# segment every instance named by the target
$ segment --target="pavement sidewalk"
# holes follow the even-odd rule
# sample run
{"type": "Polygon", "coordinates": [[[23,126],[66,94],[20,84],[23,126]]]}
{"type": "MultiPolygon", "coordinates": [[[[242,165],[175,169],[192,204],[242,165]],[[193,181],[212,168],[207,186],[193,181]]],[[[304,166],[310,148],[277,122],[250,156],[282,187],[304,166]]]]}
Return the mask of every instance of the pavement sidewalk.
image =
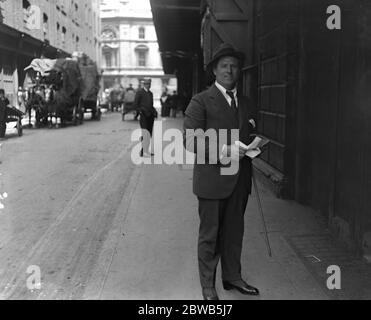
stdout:
{"type": "MultiPolygon", "coordinates": [[[[143,165],[136,168],[131,183],[131,193],[123,199],[120,209],[120,217],[106,242],[106,249],[102,253],[100,265],[94,274],[95,284],[87,288],[84,299],[121,299],[130,300],[202,299],[198,275],[197,254],[198,218],[196,197],[192,194],[192,169],[186,167],[162,165],[143,165]]],[[[323,218],[308,208],[291,201],[278,199],[260,183],[259,188],[269,233],[273,256],[268,256],[263,234],[263,229],[254,191],[249,200],[245,216],[245,230],[242,260],[242,273],[247,282],[258,287],[261,293],[260,297],[243,296],[237,292],[223,290],[218,269],[216,288],[221,299],[230,300],[244,299],[248,300],[285,299],[327,299],[331,298],[324,286],[326,279],[322,280],[315,277],[293,245],[293,240],[296,236],[305,246],[305,235],[323,234],[326,230],[323,218]]],[[[181,128],[182,119],[166,119],[161,121],[165,128],[181,128]]],[[[154,125],[159,125],[161,119],[154,125]]]]}

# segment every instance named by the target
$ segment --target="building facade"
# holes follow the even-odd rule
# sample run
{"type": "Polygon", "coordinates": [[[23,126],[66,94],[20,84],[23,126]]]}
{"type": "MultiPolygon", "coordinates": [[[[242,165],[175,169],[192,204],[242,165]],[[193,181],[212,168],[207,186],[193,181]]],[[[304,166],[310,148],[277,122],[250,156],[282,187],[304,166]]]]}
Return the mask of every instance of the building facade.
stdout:
{"type": "Polygon", "coordinates": [[[17,88],[22,85],[25,75],[23,69],[35,58],[45,57],[50,58],[66,57],[75,51],[81,51],[85,53],[100,66],[100,46],[99,39],[100,31],[99,0],[0,0],[0,87],[4,88],[8,97],[15,105],[17,88]]]}
{"type": "Polygon", "coordinates": [[[168,84],[171,76],[164,75],[161,59],[159,52],[156,31],[153,24],[151,8],[148,0],[101,0],[101,7],[102,31],[101,37],[102,45],[102,54],[103,88],[110,88],[120,84],[125,88],[132,84],[134,88],[137,88],[141,79],[148,77],[152,79],[152,86],[151,91],[153,91],[155,100],[159,99],[164,86],[168,84]]]}

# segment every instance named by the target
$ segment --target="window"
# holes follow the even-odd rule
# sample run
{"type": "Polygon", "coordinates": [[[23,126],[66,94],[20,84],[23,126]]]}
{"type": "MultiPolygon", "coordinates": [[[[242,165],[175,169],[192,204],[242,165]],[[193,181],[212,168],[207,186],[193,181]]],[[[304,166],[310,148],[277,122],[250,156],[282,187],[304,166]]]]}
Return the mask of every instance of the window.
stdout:
{"type": "Polygon", "coordinates": [[[48,17],[44,12],[43,17],[43,26],[44,38],[46,38],[48,33],[48,17]]]}
{"type": "Polygon", "coordinates": [[[147,63],[146,62],[146,51],[140,50],[138,52],[138,66],[143,67],[145,67],[147,63]]]}
{"type": "Polygon", "coordinates": [[[112,53],[110,52],[106,52],[104,53],[106,65],[107,69],[108,68],[112,67],[112,53]]]}
{"type": "Polygon", "coordinates": [[[23,0],[22,3],[23,9],[26,9],[27,10],[31,5],[29,1],[25,0],[23,0]]]}
{"type": "Polygon", "coordinates": [[[137,59],[137,65],[141,67],[143,67],[147,66],[147,60],[149,48],[145,45],[144,44],[140,44],[135,48],[137,59]]]}
{"type": "Polygon", "coordinates": [[[31,5],[27,0],[23,0],[22,2],[23,10],[23,19],[25,24],[27,25],[28,21],[29,13],[28,11],[31,5]]]}
{"type": "Polygon", "coordinates": [[[143,27],[139,27],[139,39],[145,39],[145,28],[143,27]]]}
{"type": "Polygon", "coordinates": [[[66,38],[66,33],[67,31],[65,27],[62,27],[62,42],[64,45],[66,38]]]}

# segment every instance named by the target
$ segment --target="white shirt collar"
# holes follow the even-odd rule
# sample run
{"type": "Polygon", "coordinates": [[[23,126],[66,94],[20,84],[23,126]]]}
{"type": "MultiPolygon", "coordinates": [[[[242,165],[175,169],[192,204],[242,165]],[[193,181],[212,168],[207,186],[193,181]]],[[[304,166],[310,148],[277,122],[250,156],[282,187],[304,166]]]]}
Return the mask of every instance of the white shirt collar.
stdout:
{"type": "MultiPolygon", "coordinates": [[[[232,101],[231,97],[227,94],[227,90],[226,88],[225,88],[216,81],[215,80],[215,85],[221,92],[226,99],[230,106],[232,102],[232,101]]],[[[236,105],[237,106],[238,106],[237,91],[236,87],[231,90],[228,90],[228,91],[232,91],[235,99],[236,105]]]]}
{"type": "MultiPolygon", "coordinates": [[[[216,81],[215,80],[215,84],[219,90],[226,94],[227,90],[226,88],[225,88],[220,84],[216,81]]],[[[228,91],[232,91],[235,96],[237,95],[237,90],[235,86],[232,90],[228,90],[228,91]]]]}

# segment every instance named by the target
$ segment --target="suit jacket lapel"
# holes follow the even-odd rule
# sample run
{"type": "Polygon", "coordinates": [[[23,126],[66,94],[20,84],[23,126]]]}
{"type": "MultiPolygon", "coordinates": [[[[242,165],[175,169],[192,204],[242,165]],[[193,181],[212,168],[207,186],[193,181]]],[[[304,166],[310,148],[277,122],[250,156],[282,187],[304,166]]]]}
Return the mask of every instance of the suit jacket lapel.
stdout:
{"type": "Polygon", "coordinates": [[[208,90],[210,91],[210,95],[214,100],[217,105],[218,103],[218,106],[223,107],[226,111],[230,111],[230,107],[227,101],[223,95],[218,88],[214,85],[208,90]]]}
{"type": "Polygon", "coordinates": [[[225,112],[226,115],[229,117],[225,119],[227,122],[229,118],[233,121],[233,120],[237,121],[240,119],[236,119],[235,114],[228,102],[224,96],[220,91],[214,84],[214,85],[209,88],[209,95],[212,100],[213,98],[214,103],[221,112],[225,112]]]}

